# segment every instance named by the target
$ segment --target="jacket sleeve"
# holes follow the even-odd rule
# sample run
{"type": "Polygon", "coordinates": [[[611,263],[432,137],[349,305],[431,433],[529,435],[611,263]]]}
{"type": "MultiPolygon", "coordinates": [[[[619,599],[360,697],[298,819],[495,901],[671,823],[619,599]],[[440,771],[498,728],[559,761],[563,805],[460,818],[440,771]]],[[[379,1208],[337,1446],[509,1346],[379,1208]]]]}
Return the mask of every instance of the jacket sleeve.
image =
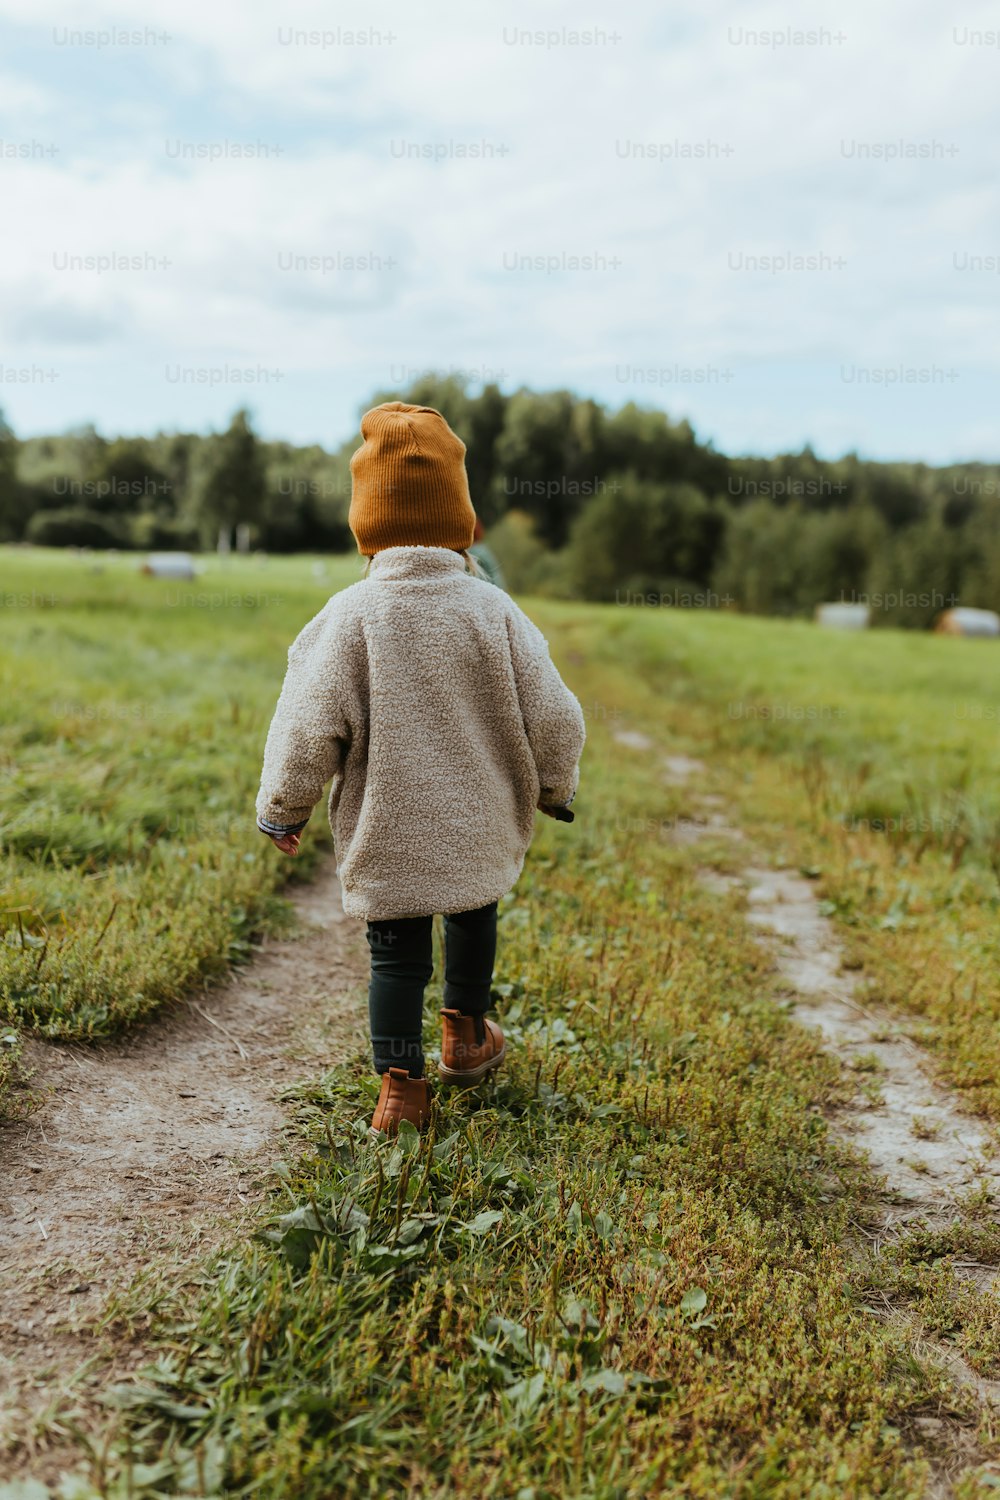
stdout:
{"type": "Polygon", "coordinates": [[[584,718],[579,702],[564,683],[552,661],[546,639],[530,619],[511,602],[508,625],[514,675],[525,729],[539,776],[541,801],[549,806],[564,806],[573,799],[579,782],[579,762],[585,740],[584,718]]]}
{"type": "Polygon", "coordinates": [[[266,740],[261,781],[256,803],[258,828],[269,834],[287,834],[304,828],[328,781],[341,772],[351,736],[350,723],[356,695],[351,653],[344,638],[346,628],[335,612],[324,610],[306,626],[289,650],[287,671],[266,740]]]}

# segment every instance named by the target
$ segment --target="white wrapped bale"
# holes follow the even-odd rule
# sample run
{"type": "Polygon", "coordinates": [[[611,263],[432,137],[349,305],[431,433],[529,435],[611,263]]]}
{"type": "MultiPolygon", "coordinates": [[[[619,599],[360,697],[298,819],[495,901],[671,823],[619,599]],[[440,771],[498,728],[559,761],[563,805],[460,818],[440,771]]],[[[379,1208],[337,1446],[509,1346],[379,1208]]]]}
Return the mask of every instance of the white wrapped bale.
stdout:
{"type": "Polygon", "coordinates": [[[1000,616],[994,611],[970,607],[956,607],[943,612],[938,618],[934,629],[939,633],[958,636],[989,638],[1000,636],[1000,616]]]}
{"type": "Polygon", "coordinates": [[[816,622],[826,628],[850,631],[868,629],[870,622],[870,610],[868,604],[848,602],[829,602],[816,605],[815,616],[816,622]]]}
{"type": "Polygon", "coordinates": [[[145,574],[153,577],[187,581],[193,580],[196,575],[194,561],[190,554],[185,552],[151,553],[140,570],[145,574]]]}

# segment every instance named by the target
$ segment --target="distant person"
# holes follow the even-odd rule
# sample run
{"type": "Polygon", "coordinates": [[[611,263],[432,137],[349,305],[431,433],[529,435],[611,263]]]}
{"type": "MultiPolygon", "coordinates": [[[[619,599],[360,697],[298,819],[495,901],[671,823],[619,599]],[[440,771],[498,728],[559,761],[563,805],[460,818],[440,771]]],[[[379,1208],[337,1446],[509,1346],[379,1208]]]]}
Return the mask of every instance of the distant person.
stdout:
{"type": "Polygon", "coordinates": [[[560,678],[541,633],[502,589],[484,586],[469,555],[475,524],[464,461],[465,446],[434,409],[389,401],[361,418],[362,446],[353,454],[350,527],[369,564],[365,578],[332,597],[291,646],[287,673],[267,739],[257,810],[258,827],[284,852],[296,855],[302,831],[331,776],[330,812],[346,915],[366,919],[371,960],[369,1014],[374,1064],[383,1081],[371,1132],[395,1134],[402,1119],[421,1127],[431,1106],[422,1045],[422,998],[432,972],[432,916],[444,915],[445,959],[441,1078],[465,1086],[486,1077],[505,1057],[502,1028],[488,1017],[496,949],[497,901],[517,882],[532,835],[535,809],[570,822],[585,732],[580,704],[560,678]]]}
{"type": "Polygon", "coordinates": [[[469,551],[488,581],[501,588],[507,587],[501,566],[493,550],[485,540],[485,529],[480,518],[475,516],[474,542],[469,551]]]}

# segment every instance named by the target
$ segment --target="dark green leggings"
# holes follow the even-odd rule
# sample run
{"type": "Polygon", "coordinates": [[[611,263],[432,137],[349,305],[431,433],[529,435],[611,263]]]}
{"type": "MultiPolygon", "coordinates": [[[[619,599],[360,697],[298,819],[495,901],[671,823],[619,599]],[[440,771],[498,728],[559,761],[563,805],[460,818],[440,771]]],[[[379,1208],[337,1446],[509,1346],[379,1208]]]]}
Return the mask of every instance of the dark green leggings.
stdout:
{"type": "MultiPolygon", "coordinates": [[[[392,1067],[405,1067],[414,1078],[423,1076],[422,1018],[425,986],[432,976],[432,916],[368,922],[367,935],[371,956],[371,974],[369,990],[369,1017],[375,1070],[382,1074],[392,1067]]],[[[468,1015],[482,1016],[489,1008],[496,949],[497,903],[481,909],[444,916],[445,952],[444,1005],[468,1015]]]]}

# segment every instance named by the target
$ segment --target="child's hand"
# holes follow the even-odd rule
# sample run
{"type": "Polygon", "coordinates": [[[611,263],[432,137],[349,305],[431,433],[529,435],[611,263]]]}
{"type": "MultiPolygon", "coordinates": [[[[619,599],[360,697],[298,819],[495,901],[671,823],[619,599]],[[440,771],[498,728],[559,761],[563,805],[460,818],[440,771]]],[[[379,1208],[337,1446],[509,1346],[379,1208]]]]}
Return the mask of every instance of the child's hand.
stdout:
{"type": "Polygon", "coordinates": [[[301,833],[291,833],[280,836],[269,836],[276,848],[292,856],[298,855],[301,836],[301,833]]]}
{"type": "Polygon", "coordinates": [[[573,822],[575,814],[565,805],[548,805],[540,801],[537,805],[538,810],[545,815],[558,821],[573,822]]]}

